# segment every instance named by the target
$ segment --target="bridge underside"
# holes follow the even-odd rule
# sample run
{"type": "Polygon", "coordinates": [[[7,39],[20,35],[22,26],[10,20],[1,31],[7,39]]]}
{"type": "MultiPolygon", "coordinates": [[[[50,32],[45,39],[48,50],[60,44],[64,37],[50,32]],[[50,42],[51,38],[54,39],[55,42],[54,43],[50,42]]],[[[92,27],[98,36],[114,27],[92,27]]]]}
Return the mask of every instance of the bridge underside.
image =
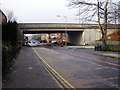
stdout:
{"type": "Polygon", "coordinates": [[[82,40],[82,35],[84,30],[83,30],[78,29],[80,30],[76,29],[78,30],[71,29],[67,29],[67,31],[64,29],[53,29],[49,30],[51,29],[47,30],[40,30],[42,29],[38,30],[34,29],[35,30],[31,29],[33,30],[23,30],[23,34],[41,34],[45,33],[43,34],[57,33],[67,33],[68,37],[68,41],[69,40],[71,44],[75,45],[79,45],[84,42],[82,40]]]}
{"type": "Polygon", "coordinates": [[[65,33],[66,31],[69,32],[81,32],[82,31],[83,32],[85,30],[81,29],[24,29],[23,32],[23,34],[35,34],[48,33],[65,33]]]}
{"type": "Polygon", "coordinates": [[[46,34],[53,33],[65,33],[65,31],[23,31],[23,34],[37,34],[48,33],[46,34]]]}
{"type": "Polygon", "coordinates": [[[82,38],[83,32],[84,31],[77,31],[75,32],[72,31],[68,32],[68,38],[71,44],[76,45],[81,45],[85,42],[83,42],[83,36],[82,38]]]}

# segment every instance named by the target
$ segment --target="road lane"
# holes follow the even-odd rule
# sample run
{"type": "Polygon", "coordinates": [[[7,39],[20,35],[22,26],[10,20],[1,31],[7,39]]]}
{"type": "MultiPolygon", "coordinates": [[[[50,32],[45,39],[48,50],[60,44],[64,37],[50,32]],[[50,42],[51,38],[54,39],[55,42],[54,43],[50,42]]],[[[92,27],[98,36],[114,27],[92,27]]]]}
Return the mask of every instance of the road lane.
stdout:
{"type": "MultiPolygon", "coordinates": [[[[75,49],[73,50],[73,49],[68,49],[68,50],[61,50],[61,49],[57,49],[57,51],[61,52],[62,53],[68,54],[79,58],[83,58],[88,60],[93,60],[97,62],[101,62],[101,63],[109,64],[109,65],[115,66],[116,68],[118,68],[118,65],[120,67],[120,64],[119,64],[118,59],[108,58],[108,57],[102,57],[102,56],[94,55],[93,52],[95,52],[95,51],[91,50],[91,52],[90,51],[86,53],[86,52],[82,52],[82,51],[85,51],[87,49],[83,50],[83,49],[75,49]],[[92,54],[91,54],[92,53],[92,54]]],[[[56,49],[54,49],[55,51],[56,49]]]]}
{"type": "MultiPolygon", "coordinates": [[[[75,87],[78,88],[101,88],[99,87],[108,88],[113,88],[118,87],[118,69],[115,69],[111,68],[112,66],[109,67],[104,64],[100,65],[102,64],[89,60],[87,60],[84,58],[77,57],[66,53],[67,52],[71,53],[71,51],[67,49],[64,50],[60,49],[61,50],[57,49],[56,50],[52,49],[40,48],[37,47],[33,49],[51,66],[61,75],[70,83],[75,87]]],[[[72,52],[73,54],[76,52],[72,52]]],[[[86,57],[88,57],[87,55],[86,57]]]]}

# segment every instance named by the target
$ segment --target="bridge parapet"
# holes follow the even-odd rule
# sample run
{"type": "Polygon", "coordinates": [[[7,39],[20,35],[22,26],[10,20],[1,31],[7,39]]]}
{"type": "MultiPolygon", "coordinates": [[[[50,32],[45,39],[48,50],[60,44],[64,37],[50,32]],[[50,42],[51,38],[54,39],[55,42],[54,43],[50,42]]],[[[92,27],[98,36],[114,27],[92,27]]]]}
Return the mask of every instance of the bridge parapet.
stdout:
{"type": "Polygon", "coordinates": [[[90,28],[88,29],[93,28],[98,28],[98,26],[93,24],[92,25],[86,24],[73,24],[67,23],[69,24],[63,23],[20,23],[19,26],[19,28],[24,29],[66,29],[64,28],[71,29],[83,29],[90,28]]]}
{"type": "MultiPolygon", "coordinates": [[[[67,23],[19,23],[19,28],[22,29],[66,29],[64,28],[71,29],[99,29],[98,24],[79,24],[73,23],[75,24],[69,23],[65,24],[67,23]]],[[[118,25],[112,24],[108,24],[108,29],[115,29],[116,26],[117,30],[119,28],[120,30],[120,25],[116,24],[118,25]]]]}

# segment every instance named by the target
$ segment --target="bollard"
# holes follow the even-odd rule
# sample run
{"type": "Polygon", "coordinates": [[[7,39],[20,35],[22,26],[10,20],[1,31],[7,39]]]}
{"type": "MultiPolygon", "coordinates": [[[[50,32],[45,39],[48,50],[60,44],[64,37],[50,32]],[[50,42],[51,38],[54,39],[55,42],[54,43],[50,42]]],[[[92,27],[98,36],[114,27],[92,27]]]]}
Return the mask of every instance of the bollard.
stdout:
{"type": "Polygon", "coordinates": [[[97,49],[97,45],[95,45],[95,51],[99,50],[97,49]]]}

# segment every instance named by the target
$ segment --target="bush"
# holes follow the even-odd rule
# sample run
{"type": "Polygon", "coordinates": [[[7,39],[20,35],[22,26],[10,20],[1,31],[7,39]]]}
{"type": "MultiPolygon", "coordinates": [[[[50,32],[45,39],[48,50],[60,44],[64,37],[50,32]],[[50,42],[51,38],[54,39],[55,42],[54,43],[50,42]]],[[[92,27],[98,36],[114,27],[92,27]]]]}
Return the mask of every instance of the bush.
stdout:
{"type": "Polygon", "coordinates": [[[109,51],[120,52],[120,46],[118,45],[107,45],[107,50],[109,51]]]}
{"type": "Polygon", "coordinates": [[[2,67],[3,77],[5,73],[6,74],[8,71],[10,67],[11,63],[13,59],[13,54],[12,56],[13,51],[13,47],[10,45],[10,42],[3,42],[2,47],[2,67]]]}
{"type": "Polygon", "coordinates": [[[20,36],[20,32],[18,30],[18,25],[16,21],[12,22],[13,21],[8,21],[7,23],[3,23],[2,26],[2,74],[4,75],[2,75],[4,79],[5,74],[6,75],[10,68],[13,63],[13,59],[16,55],[19,49],[20,48],[17,48],[18,45],[16,47],[16,44],[18,44],[20,45],[20,43],[17,43],[17,39],[22,40],[21,36],[18,37],[19,34],[20,36]]]}
{"type": "Polygon", "coordinates": [[[10,22],[2,24],[2,40],[5,41],[9,42],[10,40],[10,44],[13,46],[15,46],[17,39],[17,30],[18,26],[16,22],[15,21],[13,22],[8,21],[10,22]]]}

